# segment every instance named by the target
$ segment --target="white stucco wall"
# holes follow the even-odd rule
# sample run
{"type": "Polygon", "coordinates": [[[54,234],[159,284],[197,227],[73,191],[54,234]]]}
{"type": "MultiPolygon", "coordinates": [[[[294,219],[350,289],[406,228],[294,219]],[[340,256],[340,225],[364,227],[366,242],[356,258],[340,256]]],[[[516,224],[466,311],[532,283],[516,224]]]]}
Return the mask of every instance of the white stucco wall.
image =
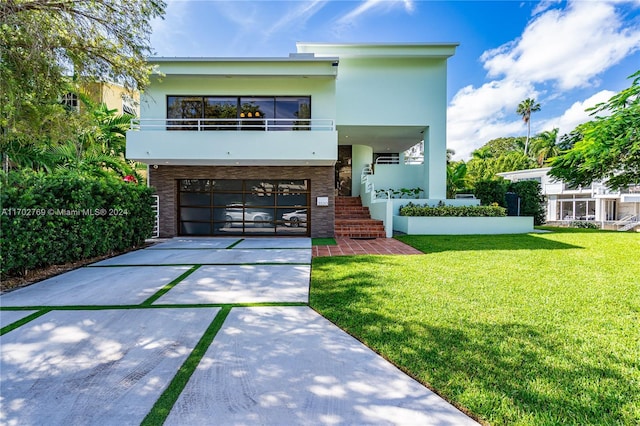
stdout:
{"type": "Polygon", "coordinates": [[[352,145],[352,196],[361,196],[361,184],[360,180],[362,171],[365,166],[370,165],[373,159],[373,151],[370,146],[358,145],[352,145]]]}
{"type": "Polygon", "coordinates": [[[418,217],[394,216],[393,221],[395,230],[411,235],[452,235],[497,234],[505,234],[528,233],[534,231],[533,217],[418,217]]]}

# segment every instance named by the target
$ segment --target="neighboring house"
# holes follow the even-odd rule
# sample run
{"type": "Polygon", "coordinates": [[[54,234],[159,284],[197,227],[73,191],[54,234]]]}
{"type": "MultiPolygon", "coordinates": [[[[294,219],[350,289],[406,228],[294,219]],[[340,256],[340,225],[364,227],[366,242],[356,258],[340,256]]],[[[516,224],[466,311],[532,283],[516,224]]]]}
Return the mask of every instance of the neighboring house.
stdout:
{"type": "Polygon", "coordinates": [[[547,223],[565,224],[574,221],[593,221],[597,223],[604,229],[615,229],[628,230],[640,225],[640,186],[634,186],[616,191],[609,190],[602,182],[595,182],[591,185],[586,187],[572,187],[562,181],[556,179],[548,174],[550,168],[531,169],[499,173],[497,174],[513,182],[528,180],[535,180],[541,184],[542,193],[546,200],[546,219],[547,223]]]}
{"type": "Polygon", "coordinates": [[[159,198],[160,236],[195,235],[294,235],[317,237],[334,237],[336,195],[359,196],[365,190],[361,180],[369,179],[379,188],[421,188],[425,199],[442,200],[446,198],[446,95],[447,59],[454,54],[457,44],[349,44],[297,43],[297,53],[275,58],[153,58],[149,60],[163,77],[154,77],[142,97],[140,118],[127,135],[127,158],[149,164],[149,184],[155,187],[159,198]],[[404,151],[424,141],[424,163],[416,164],[404,156],[404,151]]]}
{"type": "MultiPolygon", "coordinates": [[[[90,100],[96,104],[104,103],[109,109],[116,109],[120,115],[126,113],[138,117],[140,112],[139,92],[132,92],[119,84],[103,82],[96,82],[84,85],[81,90],[87,95],[90,100]]],[[[76,93],[68,93],[62,96],[61,102],[69,108],[79,111],[83,106],[76,93]]]]}

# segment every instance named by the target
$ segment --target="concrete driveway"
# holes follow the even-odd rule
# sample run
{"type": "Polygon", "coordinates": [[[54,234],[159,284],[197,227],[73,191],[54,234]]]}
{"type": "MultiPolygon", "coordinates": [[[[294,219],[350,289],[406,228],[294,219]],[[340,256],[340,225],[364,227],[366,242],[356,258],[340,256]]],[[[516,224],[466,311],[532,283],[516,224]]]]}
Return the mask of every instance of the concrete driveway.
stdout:
{"type": "Polygon", "coordinates": [[[311,240],[304,238],[270,238],[250,239],[228,238],[179,238],[103,261],[0,296],[0,425],[64,424],[91,425],[168,424],[172,425],[249,424],[291,425],[380,424],[462,425],[475,422],[308,307],[311,254],[311,240]]]}

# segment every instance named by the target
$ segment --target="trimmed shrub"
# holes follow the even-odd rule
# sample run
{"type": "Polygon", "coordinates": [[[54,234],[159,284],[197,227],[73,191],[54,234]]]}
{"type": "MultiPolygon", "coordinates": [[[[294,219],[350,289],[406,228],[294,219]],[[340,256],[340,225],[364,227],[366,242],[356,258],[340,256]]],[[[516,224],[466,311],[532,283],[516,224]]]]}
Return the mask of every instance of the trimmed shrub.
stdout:
{"type": "Polygon", "coordinates": [[[533,216],[534,220],[534,225],[541,225],[545,223],[545,203],[544,198],[541,193],[541,186],[539,182],[530,180],[528,181],[524,181],[514,182],[509,185],[508,190],[517,194],[520,199],[520,216],[533,216]]]}
{"type": "Polygon", "coordinates": [[[441,217],[501,217],[506,216],[506,209],[497,205],[485,206],[446,206],[440,205],[433,207],[426,205],[417,205],[410,202],[406,205],[400,207],[400,216],[418,216],[441,217]]]}
{"type": "Polygon", "coordinates": [[[152,232],[155,218],[152,208],[152,190],[144,186],[124,182],[116,177],[98,178],[71,171],[57,171],[48,175],[25,170],[2,175],[2,187],[0,191],[0,205],[2,212],[0,227],[1,262],[0,273],[4,276],[23,274],[32,269],[70,262],[121,251],[142,245],[152,232]]]}
{"type": "Polygon", "coordinates": [[[570,222],[569,227],[575,228],[590,229],[600,229],[600,227],[597,223],[585,221],[574,221],[570,222]]]}
{"type": "Polygon", "coordinates": [[[480,200],[482,206],[488,206],[496,203],[501,206],[506,206],[505,196],[507,191],[507,182],[502,179],[498,180],[485,180],[476,182],[474,189],[474,196],[480,200]]]}

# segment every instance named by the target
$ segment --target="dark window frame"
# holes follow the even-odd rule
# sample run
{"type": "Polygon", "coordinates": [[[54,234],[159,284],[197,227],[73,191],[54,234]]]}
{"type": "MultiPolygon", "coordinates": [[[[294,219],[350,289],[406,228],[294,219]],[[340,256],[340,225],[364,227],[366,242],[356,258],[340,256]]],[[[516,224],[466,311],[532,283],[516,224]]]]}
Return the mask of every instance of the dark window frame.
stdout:
{"type": "MultiPolygon", "coordinates": [[[[308,99],[308,118],[296,118],[302,120],[310,120],[312,116],[312,95],[176,95],[172,94],[166,96],[165,104],[166,108],[166,121],[170,123],[170,119],[181,120],[185,118],[169,117],[170,107],[170,100],[173,98],[200,98],[200,115],[199,119],[206,119],[206,110],[207,98],[236,98],[236,119],[239,126],[218,126],[205,124],[205,130],[265,130],[264,125],[260,125],[260,121],[254,119],[257,117],[242,117],[242,99],[253,98],[265,98],[272,99],[273,103],[273,117],[265,117],[265,119],[273,119],[278,118],[278,100],[283,101],[289,99],[293,100],[308,99]],[[240,122],[241,119],[246,119],[245,123],[240,122]]],[[[200,130],[195,122],[176,122],[176,124],[170,124],[166,130],[200,130]],[[178,123],[185,124],[180,126],[178,123]]],[[[309,125],[295,126],[296,119],[291,118],[291,128],[279,127],[274,128],[273,130],[311,130],[309,125]]],[[[198,117],[188,117],[187,119],[192,118],[197,121],[198,117]]]]}
{"type": "Polygon", "coordinates": [[[179,235],[191,236],[204,234],[183,233],[183,223],[200,224],[207,224],[210,231],[209,235],[217,236],[226,235],[245,235],[310,236],[311,214],[311,179],[263,179],[249,178],[245,179],[176,179],[177,195],[177,227],[179,235]],[[223,209],[228,209],[235,203],[218,204],[219,195],[237,196],[242,220],[233,220],[230,226],[231,230],[227,232],[220,232],[231,222],[226,218],[215,214],[223,209]],[[267,233],[257,231],[256,221],[247,220],[247,212],[253,212],[259,210],[271,213],[271,219],[265,227],[273,228],[273,232],[267,233]],[[256,181],[262,181],[267,184],[262,196],[273,197],[272,202],[263,205],[257,204],[251,205],[247,203],[251,197],[260,197],[259,192],[249,184],[256,181]],[[297,220],[284,220],[281,215],[305,209],[308,214],[304,225],[305,233],[297,233],[292,230],[304,223],[297,220]],[[183,193],[196,193],[209,194],[209,205],[183,203],[183,193]],[[183,219],[182,208],[209,210],[209,220],[183,219]],[[279,204],[279,197],[288,195],[303,195],[305,199],[305,204],[279,204]],[[216,189],[215,181],[226,181],[241,182],[241,187],[234,189],[216,189]],[[198,181],[192,191],[183,185],[187,181],[198,181]],[[296,188],[297,182],[302,182],[303,188],[296,188]]]}

